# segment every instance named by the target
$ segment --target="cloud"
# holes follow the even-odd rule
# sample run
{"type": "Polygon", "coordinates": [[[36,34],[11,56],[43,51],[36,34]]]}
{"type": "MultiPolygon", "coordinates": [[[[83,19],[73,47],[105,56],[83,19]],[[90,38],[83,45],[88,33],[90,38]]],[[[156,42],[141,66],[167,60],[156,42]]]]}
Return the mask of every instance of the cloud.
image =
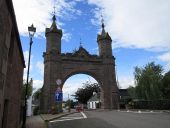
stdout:
{"type": "Polygon", "coordinates": [[[43,85],[43,80],[33,80],[33,88],[36,90],[42,87],[43,85]]]}
{"type": "MultiPolygon", "coordinates": [[[[24,51],[24,56],[26,67],[24,70],[23,80],[24,78],[26,81],[28,67],[28,63],[29,53],[28,51],[24,51]]],[[[33,67],[31,61],[32,63],[33,55],[31,53],[31,58],[30,67],[30,71],[31,71],[33,67]]]]}
{"type": "Polygon", "coordinates": [[[164,54],[159,56],[158,58],[163,61],[168,62],[170,62],[170,52],[166,52],[168,53],[164,53],[164,54]]]}
{"type": "Polygon", "coordinates": [[[62,40],[66,40],[64,41],[69,42],[70,38],[71,40],[72,34],[70,33],[64,33],[62,39],[62,40]]]}
{"type": "Polygon", "coordinates": [[[125,89],[129,87],[130,86],[134,86],[134,78],[133,77],[125,76],[120,76],[118,80],[119,86],[120,88],[125,89]]]}
{"type": "Polygon", "coordinates": [[[41,75],[43,75],[44,71],[44,63],[41,61],[37,61],[36,66],[41,75]]]}
{"type": "Polygon", "coordinates": [[[102,25],[101,24],[101,15],[104,13],[102,12],[103,10],[99,8],[94,8],[93,10],[92,8],[92,13],[94,13],[94,17],[91,19],[91,23],[96,26],[102,25]]]}
{"type": "MultiPolygon", "coordinates": [[[[163,0],[165,1],[159,0],[126,0],[88,0],[88,4],[93,4],[100,8],[104,16],[106,26],[106,30],[109,32],[112,37],[112,39],[118,41],[118,43],[114,44],[116,48],[117,47],[141,48],[154,51],[166,51],[170,49],[170,35],[169,37],[170,29],[170,15],[169,11],[170,5],[170,1],[168,0],[163,0]]],[[[100,20],[99,14],[97,14],[97,16],[100,20]]],[[[94,11],[94,14],[96,14],[96,11],[94,11]]]]}
{"type": "Polygon", "coordinates": [[[46,27],[50,27],[51,23],[52,23],[51,21],[54,4],[55,4],[56,7],[55,12],[56,10],[57,19],[57,23],[59,26],[60,29],[60,26],[64,25],[64,23],[60,21],[63,20],[71,20],[69,19],[74,18],[75,15],[81,15],[81,10],[79,10],[75,9],[76,3],[81,1],[74,1],[60,0],[54,1],[56,0],[14,0],[13,2],[17,21],[20,34],[24,36],[28,36],[28,26],[29,26],[33,23],[37,30],[36,33],[36,35],[40,35],[40,36],[44,37],[44,32],[46,27]]]}
{"type": "Polygon", "coordinates": [[[24,56],[26,65],[28,63],[29,53],[28,51],[24,51],[24,56]]]}
{"type": "Polygon", "coordinates": [[[70,83],[63,86],[63,92],[64,96],[63,94],[64,100],[68,98],[68,93],[71,97],[71,95],[76,94],[74,93],[78,90],[77,89],[82,87],[81,83],[70,83]]]}
{"type": "Polygon", "coordinates": [[[163,54],[159,56],[158,55],[158,59],[166,63],[165,68],[165,72],[166,72],[170,70],[170,52],[167,52],[163,54]]]}

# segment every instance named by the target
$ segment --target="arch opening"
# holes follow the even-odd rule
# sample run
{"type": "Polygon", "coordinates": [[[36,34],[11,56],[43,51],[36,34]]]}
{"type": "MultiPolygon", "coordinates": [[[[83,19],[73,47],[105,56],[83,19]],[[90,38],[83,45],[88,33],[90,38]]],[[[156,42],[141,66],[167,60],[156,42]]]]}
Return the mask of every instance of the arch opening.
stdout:
{"type": "MultiPolygon", "coordinates": [[[[100,94],[102,90],[101,87],[99,80],[98,80],[88,73],[75,72],[69,75],[65,78],[62,86],[63,94],[63,101],[67,103],[68,100],[74,102],[74,105],[77,106],[83,105],[84,108],[92,109],[96,109],[101,107],[101,103],[100,94]],[[95,90],[94,93],[92,93],[87,102],[87,104],[85,104],[77,101],[79,100],[75,99],[75,92],[79,89],[85,88],[88,85],[97,85],[93,88],[95,88],[99,90],[95,90]]],[[[74,106],[72,105],[69,107],[73,108],[74,106]]],[[[65,109],[64,106],[63,107],[62,105],[63,109],[65,109]]],[[[65,107],[67,107],[66,105],[65,107]]]]}

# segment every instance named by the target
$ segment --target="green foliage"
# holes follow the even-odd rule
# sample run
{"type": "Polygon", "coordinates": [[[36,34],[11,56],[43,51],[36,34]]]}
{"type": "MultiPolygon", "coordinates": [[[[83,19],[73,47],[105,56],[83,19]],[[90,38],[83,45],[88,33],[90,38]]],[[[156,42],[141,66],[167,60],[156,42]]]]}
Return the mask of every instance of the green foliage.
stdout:
{"type": "Polygon", "coordinates": [[[131,86],[129,86],[128,89],[128,94],[129,94],[131,99],[135,99],[136,97],[136,92],[135,87],[131,86]]]}
{"type": "Polygon", "coordinates": [[[133,108],[136,109],[148,109],[163,110],[169,110],[170,108],[170,100],[134,100],[133,103],[133,108]]]}
{"type": "Polygon", "coordinates": [[[153,62],[150,62],[152,63],[148,63],[144,68],[135,67],[135,71],[134,74],[136,87],[135,90],[137,98],[140,99],[151,100],[160,99],[162,98],[162,94],[161,90],[162,86],[162,82],[163,74],[162,76],[163,69],[161,65],[157,65],[153,62]]]}
{"type": "Polygon", "coordinates": [[[170,71],[166,73],[165,74],[162,81],[163,85],[162,90],[164,99],[165,98],[166,99],[170,99],[170,71]]]}
{"type": "MultiPolygon", "coordinates": [[[[32,95],[33,87],[33,80],[32,79],[28,82],[28,86],[27,90],[28,88],[27,93],[27,97],[30,97],[32,95]]],[[[24,99],[26,94],[26,86],[27,84],[25,80],[23,81],[22,92],[22,99],[24,99]]]]}
{"type": "Polygon", "coordinates": [[[74,108],[74,107],[76,104],[77,103],[72,100],[67,100],[65,106],[70,106],[70,108],[74,108]]]}
{"type": "Polygon", "coordinates": [[[34,92],[33,96],[35,100],[40,100],[41,92],[42,92],[42,88],[40,88],[35,92],[34,92]]]}
{"type": "Polygon", "coordinates": [[[162,75],[163,69],[161,65],[157,65],[153,62],[152,62],[150,63],[149,63],[144,67],[143,68],[135,67],[134,78],[135,76],[135,83],[136,87],[131,87],[131,85],[128,89],[128,92],[130,95],[132,99],[131,103],[133,103],[132,108],[137,109],[170,109],[170,71],[166,73],[165,74],[164,76],[162,75]]]}
{"type": "Polygon", "coordinates": [[[75,93],[75,99],[79,100],[77,101],[84,104],[87,104],[87,102],[91,97],[93,94],[93,92],[99,92],[99,85],[97,83],[93,83],[88,82],[84,83],[84,84],[83,88],[79,88],[75,93]]]}

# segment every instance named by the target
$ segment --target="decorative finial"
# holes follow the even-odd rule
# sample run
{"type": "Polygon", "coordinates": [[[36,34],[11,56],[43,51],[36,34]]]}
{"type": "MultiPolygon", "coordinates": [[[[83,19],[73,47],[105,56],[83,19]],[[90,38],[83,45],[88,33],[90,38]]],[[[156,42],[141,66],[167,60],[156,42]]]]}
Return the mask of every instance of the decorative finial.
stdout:
{"type": "Polygon", "coordinates": [[[80,47],[82,47],[82,41],[80,37],[80,47]]]}
{"type": "Polygon", "coordinates": [[[51,26],[50,29],[52,30],[57,29],[56,21],[55,10],[55,3],[53,9],[54,7],[54,11],[52,13],[53,17],[52,18],[53,21],[51,26]]]}
{"type": "Polygon", "coordinates": [[[56,11],[55,13],[55,9],[56,9],[55,4],[53,8],[54,10],[53,14],[55,15],[56,11]]]}
{"type": "Polygon", "coordinates": [[[101,19],[102,27],[102,34],[105,34],[105,27],[104,22],[103,15],[101,15],[101,19]]]}
{"type": "Polygon", "coordinates": [[[101,15],[101,21],[103,30],[105,26],[104,23],[103,15],[101,15]]]}
{"type": "Polygon", "coordinates": [[[54,10],[52,13],[53,13],[53,19],[52,17],[53,21],[56,21],[56,15],[55,17],[56,13],[56,9],[55,11],[56,8],[54,3],[54,8],[53,6],[54,10]]]}

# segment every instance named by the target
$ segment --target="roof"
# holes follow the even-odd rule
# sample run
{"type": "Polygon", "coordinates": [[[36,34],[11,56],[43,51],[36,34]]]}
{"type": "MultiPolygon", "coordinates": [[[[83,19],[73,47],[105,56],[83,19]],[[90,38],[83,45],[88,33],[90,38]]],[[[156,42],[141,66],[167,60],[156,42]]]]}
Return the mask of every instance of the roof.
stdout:
{"type": "Polygon", "coordinates": [[[74,55],[80,56],[84,56],[89,57],[90,55],[87,51],[86,49],[81,46],[80,46],[78,50],[79,51],[75,51],[74,55]]]}
{"type": "Polygon", "coordinates": [[[19,49],[19,50],[21,57],[24,68],[25,68],[25,62],[22,48],[19,34],[17,25],[16,18],[13,6],[12,0],[6,0],[6,3],[8,7],[11,17],[11,18],[13,25],[16,36],[19,49]]]}
{"type": "Polygon", "coordinates": [[[56,33],[60,35],[61,37],[63,33],[62,34],[62,30],[57,28],[56,21],[56,17],[57,16],[53,15],[52,20],[53,20],[52,24],[50,28],[46,28],[46,32],[45,30],[46,35],[49,33],[56,33]]]}
{"type": "Polygon", "coordinates": [[[93,95],[88,101],[88,102],[95,101],[99,101],[99,93],[98,95],[97,93],[93,95]]]}

